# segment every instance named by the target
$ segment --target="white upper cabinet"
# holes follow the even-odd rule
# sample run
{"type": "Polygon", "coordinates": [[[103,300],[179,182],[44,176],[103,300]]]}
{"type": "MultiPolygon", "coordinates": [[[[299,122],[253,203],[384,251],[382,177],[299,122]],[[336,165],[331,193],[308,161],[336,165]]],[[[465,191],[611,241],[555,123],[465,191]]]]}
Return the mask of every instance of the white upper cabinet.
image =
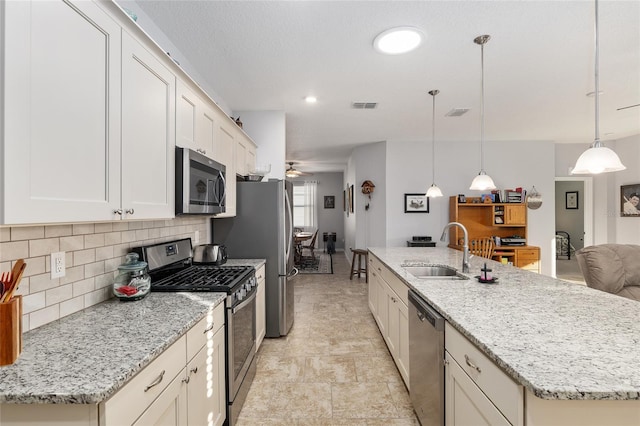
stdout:
{"type": "Polygon", "coordinates": [[[221,119],[217,131],[217,139],[214,150],[217,155],[213,158],[226,166],[226,212],[216,216],[218,217],[232,217],[236,215],[236,175],[234,158],[235,146],[234,130],[231,124],[236,125],[230,121],[221,119]]]}
{"type": "Polygon", "coordinates": [[[209,157],[215,159],[214,144],[216,128],[216,120],[214,107],[211,106],[212,102],[208,100],[204,100],[185,82],[179,79],[177,81],[176,106],[176,130],[177,136],[176,145],[185,148],[189,148],[209,157]]]}
{"type": "Polygon", "coordinates": [[[168,218],[174,216],[175,176],[173,171],[175,167],[175,76],[153,55],[127,33],[123,31],[122,40],[123,52],[122,77],[122,216],[129,219],[144,218],[168,218]]]}
{"type": "Polygon", "coordinates": [[[2,135],[4,196],[2,200],[2,223],[11,224],[113,219],[113,210],[120,208],[120,98],[121,30],[117,23],[92,2],[69,3],[61,1],[35,2],[5,2],[4,73],[4,131],[2,135]]]}

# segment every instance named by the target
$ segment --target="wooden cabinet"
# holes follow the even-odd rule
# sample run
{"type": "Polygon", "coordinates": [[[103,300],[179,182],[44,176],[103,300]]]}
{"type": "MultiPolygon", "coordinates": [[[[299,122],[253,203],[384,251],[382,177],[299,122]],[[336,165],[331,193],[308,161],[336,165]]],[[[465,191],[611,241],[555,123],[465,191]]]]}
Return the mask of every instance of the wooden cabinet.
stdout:
{"type": "Polygon", "coordinates": [[[4,117],[3,152],[3,175],[2,224],[66,222],[113,219],[113,210],[120,208],[120,154],[121,30],[117,23],[93,2],[70,3],[61,1],[39,2],[4,2],[3,33],[0,55],[4,52],[4,107],[1,113],[4,117]]]}
{"type": "Polygon", "coordinates": [[[258,350],[266,334],[266,293],[265,288],[266,284],[265,279],[265,265],[262,265],[256,272],[257,289],[256,300],[256,351],[258,350]]]}
{"type": "Polygon", "coordinates": [[[504,373],[487,357],[450,324],[445,323],[445,411],[446,425],[454,425],[483,424],[490,425],[503,424],[522,425],[524,421],[524,389],[504,373]]]}
{"type": "Polygon", "coordinates": [[[408,389],[409,386],[409,341],[408,318],[408,287],[370,253],[369,258],[369,292],[370,308],[386,344],[408,389]]]}
{"type": "Polygon", "coordinates": [[[526,206],[523,204],[505,204],[497,205],[493,205],[493,213],[494,217],[493,224],[498,227],[504,226],[513,227],[526,227],[527,222],[526,215],[526,206]]]}
{"type": "Polygon", "coordinates": [[[122,158],[121,163],[122,189],[121,216],[128,219],[169,218],[175,215],[175,188],[174,184],[175,150],[175,77],[168,68],[128,33],[122,32],[122,158]]]}

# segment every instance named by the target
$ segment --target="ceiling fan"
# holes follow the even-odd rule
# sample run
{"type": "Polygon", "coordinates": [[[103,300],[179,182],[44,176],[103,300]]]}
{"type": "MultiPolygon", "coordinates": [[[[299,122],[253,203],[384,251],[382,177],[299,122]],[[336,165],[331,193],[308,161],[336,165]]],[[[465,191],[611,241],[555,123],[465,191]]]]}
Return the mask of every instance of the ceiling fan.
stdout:
{"type": "Polygon", "coordinates": [[[285,175],[286,177],[293,178],[303,176],[311,176],[312,174],[310,173],[302,172],[298,170],[293,167],[294,162],[288,162],[289,166],[290,167],[286,170],[285,175]]]}

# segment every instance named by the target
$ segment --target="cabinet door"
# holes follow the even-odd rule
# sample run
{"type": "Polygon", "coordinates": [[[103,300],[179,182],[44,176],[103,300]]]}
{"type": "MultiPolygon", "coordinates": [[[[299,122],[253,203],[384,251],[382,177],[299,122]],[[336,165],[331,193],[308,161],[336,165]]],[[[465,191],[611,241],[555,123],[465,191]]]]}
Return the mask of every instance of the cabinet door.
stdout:
{"type": "Polygon", "coordinates": [[[508,425],[510,424],[499,411],[471,379],[467,375],[460,367],[452,356],[447,352],[445,352],[446,365],[445,368],[445,417],[447,426],[471,425],[475,426],[486,425],[508,425]]]}
{"type": "Polygon", "coordinates": [[[122,67],[122,200],[123,218],[131,219],[170,218],[175,216],[174,194],[175,146],[175,76],[153,55],[124,31],[122,37],[123,58],[122,67]]]}
{"type": "Polygon", "coordinates": [[[243,135],[238,133],[238,137],[236,139],[236,150],[235,154],[236,174],[243,176],[247,175],[247,147],[248,143],[244,139],[243,135]]]}
{"type": "Polygon", "coordinates": [[[377,273],[371,269],[371,265],[369,271],[370,277],[368,285],[368,300],[369,306],[374,318],[377,316],[377,306],[378,302],[377,301],[378,297],[377,290],[378,286],[376,276],[377,278],[377,273]]]}
{"type": "Polygon", "coordinates": [[[183,81],[178,79],[176,86],[176,145],[185,148],[196,150],[198,149],[196,142],[196,125],[198,117],[197,112],[200,100],[197,96],[183,81]]]}
{"type": "Polygon", "coordinates": [[[158,397],[133,424],[135,426],[187,426],[187,405],[186,384],[184,380],[184,369],[181,375],[180,373],[158,397]]]}
{"type": "Polygon", "coordinates": [[[255,171],[256,165],[256,148],[253,144],[249,143],[247,149],[246,154],[247,174],[252,172],[255,171]]]}
{"type": "Polygon", "coordinates": [[[198,148],[202,154],[214,159],[216,159],[215,146],[216,130],[217,120],[214,109],[205,103],[204,102],[198,112],[197,131],[197,144],[198,148]]]}
{"type": "Polygon", "coordinates": [[[208,425],[215,426],[224,424],[226,416],[225,377],[224,340],[224,331],[222,327],[207,343],[187,365],[188,384],[187,388],[188,420],[188,425],[208,425]]]}
{"type": "Polygon", "coordinates": [[[389,287],[387,290],[388,304],[388,314],[387,343],[391,354],[405,383],[409,388],[409,353],[408,308],[389,287]]]}
{"type": "Polygon", "coordinates": [[[388,313],[388,300],[387,289],[388,287],[377,271],[375,278],[376,283],[377,287],[376,289],[377,297],[377,308],[376,310],[377,314],[376,319],[381,333],[386,343],[387,339],[387,331],[389,318],[388,313]]]}
{"type": "Polygon", "coordinates": [[[504,220],[506,225],[522,226],[526,226],[526,206],[522,204],[517,205],[505,205],[504,220]]]}
{"type": "Polygon", "coordinates": [[[223,118],[218,129],[218,139],[215,150],[216,154],[219,153],[219,157],[218,161],[226,166],[226,212],[216,217],[233,217],[236,213],[236,177],[234,156],[235,146],[235,141],[232,130],[227,127],[227,124],[223,118]]]}
{"type": "Polygon", "coordinates": [[[266,334],[266,294],[265,287],[264,266],[258,272],[256,279],[258,288],[256,299],[256,351],[258,350],[266,334]]]}
{"type": "Polygon", "coordinates": [[[4,74],[4,124],[3,182],[4,191],[2,224],[111,220],[120,203],[120,27],[93,2],[33,1],[3,1],[5,15],[3,24],[4,74]]]}

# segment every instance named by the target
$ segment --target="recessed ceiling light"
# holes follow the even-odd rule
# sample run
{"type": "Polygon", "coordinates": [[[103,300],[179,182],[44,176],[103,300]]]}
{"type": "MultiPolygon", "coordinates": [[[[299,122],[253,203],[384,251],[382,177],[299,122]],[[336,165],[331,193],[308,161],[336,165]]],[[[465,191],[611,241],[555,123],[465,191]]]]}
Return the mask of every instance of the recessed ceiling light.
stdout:
{"type": "Polygon", "coordinates": [[[314,96],[308,96],[304,98],[307,103],[315,103],[317,102],[317,98],[314,96]]]}
{"type": "Polygon", "coordinates": [[[385,31],[379,34],[374,40],[374,48],[381,53],[393,55],[405,53],[415,49],[423,42],[424,34],[418,28],[410,27],[397,27],[385,31]]]}

